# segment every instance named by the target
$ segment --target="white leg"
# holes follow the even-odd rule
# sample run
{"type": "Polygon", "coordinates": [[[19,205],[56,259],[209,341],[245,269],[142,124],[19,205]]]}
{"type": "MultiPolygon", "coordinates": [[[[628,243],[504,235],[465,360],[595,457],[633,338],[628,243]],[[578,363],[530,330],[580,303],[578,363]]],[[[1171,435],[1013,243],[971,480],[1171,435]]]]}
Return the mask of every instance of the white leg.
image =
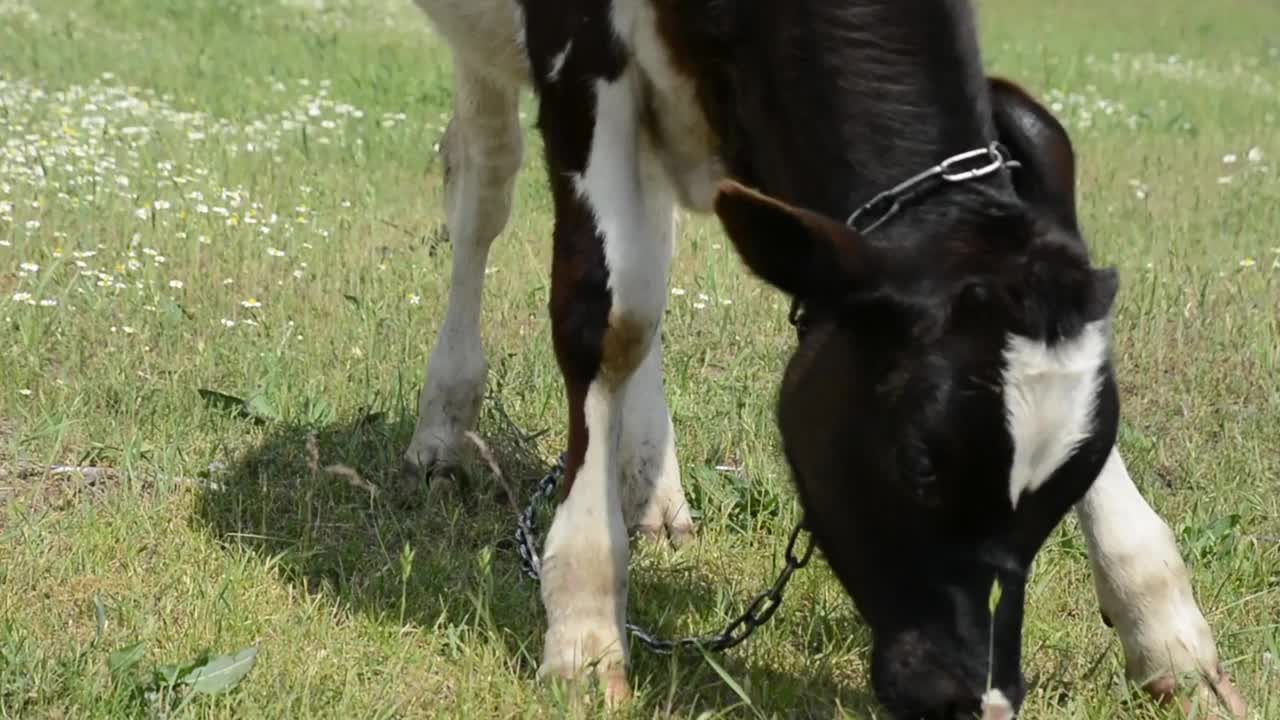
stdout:
{"type": "MultiPolygon", "coordinates": [[[[666,278],[671,258],[673,200],[671,191],[639,128],[638,83],[630,70],[613,82],[598,80],[593,87],[596,113],[586,164],[581,173],[552,168],[557,206],[568,211],[567,222],[558,219],[551,305],[553,328],[570,404],[568,497],[558,507],[544,549],[542,595],[548,622],[540,676],[572,677],[593,664],[611,702],[629,696],[626,674],[628,655],[625,632],[629,548],[623,506],[624,428],[632,419],[627,409],[650,405],[633,437],[650,435],[659,414],[664,426],[669,422],[665,410],[653,409],[653,400],[631,397],[658,384],[647,373],[660,373],[660,351],[653,350],[666,299],[666,278]],[[602,255],[604,268],[583,269],[583,265],[602,255]],[[573,220],[588,214],[591,224],[573,220]],[[641,370],[648,359],[657,364],[641,370]]],[[[555,124],[558,112],[579,112],[565,105],[543,107],[543,123],[555,124]]],[[[671,434],[666,426],[660,435],[664,455],[671,434]]]]}
{"type": "Polygon", "coordinates": [[[1171,696],[1176,684],[1185,680],[1187,675],[1200,682],[1206,699],[1219,692],[1231,712],[1243,712],[1243,702],[1221,672],[1214,637],[1193,596],[1189,574],[1177,547],[1173,533],[1141,496],[1129,475],[1117,448],[1113,449],[1096,482],[1076,508],[1087,544],[1101,610],[1117,630],[1125,653],[1127,675],[1161,700],[1171,696]]]}
{"type": "Polygon", "coordinates": [[[548,624],[539,676],[573,677],[582,668],[593,667],[605,685],[606,697],[618,701],[630,694],[626,676],[628,656],[625,632],[629,553],[618,476],[622,396],[605,381],[592,382],[583,405],[589,441],[582,464],[567,497],[558,507],[546,540],[543,561],[542,596],[548,624]]]}
{"type": "Polygon", "coordinates": [[[419,402],[419,412],[414,435],[404,456],[404,476],[414,482],[433,472],[441,472],[456,463],[464,432],[473,426],[478,414],[488,369],[480,335],[480,318],[485,265],[492,240],[503,230],[510,214],[514,180],[522,159],[523,148],[517,113],[518,89],[497,86],[456,59],[454,113],[441,148],[445,167],[445,196],[448,230],[453,253],[449,298],[446,312],[433,348],[419,402]]]}
{"type": "Polygon", "coordinates": [[[693,525],[682,487],[680,471],[676,456],[674,429],[666,402],[662,371],[662,349],[660,335],[654,338],[649,353],[629,382],[624,415],[622,441],[623,512],[629,531],[650,538],[660,538],[664,531],[674,546],[682,545],[692,535],[693,525]]]}

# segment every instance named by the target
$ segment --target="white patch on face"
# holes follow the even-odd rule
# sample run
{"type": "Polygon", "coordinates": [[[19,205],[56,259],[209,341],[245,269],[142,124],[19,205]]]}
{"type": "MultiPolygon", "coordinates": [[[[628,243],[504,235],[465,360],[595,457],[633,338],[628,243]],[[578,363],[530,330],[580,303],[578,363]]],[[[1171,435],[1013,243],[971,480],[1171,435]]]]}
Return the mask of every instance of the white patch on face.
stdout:
{"type": "Polygon", "coordinates": [[[557,81],[572,48],[572,40],[570,40],[561,51],[552,58],[551,65],[548,74],[548,81],[553,83],[557,81]]]}
{"type": "Polygon", "coordinates": [[[1000,689],[992,688],[984,693],[982,697],[982,713],[981,720],[1011,720],[1015,717],[1012,705],[1008,699],[1000,689]]]}
{"type": "Polygon", "coordinates": [[[1037,490],[1072,454],[1081,442],[1088,438],[1093,428],[1100,369],[1106,358],[1108,347],[1105,321],[1097,321],[1086,326],[1078,336],[1049,347],[1044,342],[1014,335],[1009,336],[1004,354],[1003,394],[1008,428],[1013,440],[1014,454],[1010,475],[1010,499],[1015,508],[1023,494],[1037,490]]]}

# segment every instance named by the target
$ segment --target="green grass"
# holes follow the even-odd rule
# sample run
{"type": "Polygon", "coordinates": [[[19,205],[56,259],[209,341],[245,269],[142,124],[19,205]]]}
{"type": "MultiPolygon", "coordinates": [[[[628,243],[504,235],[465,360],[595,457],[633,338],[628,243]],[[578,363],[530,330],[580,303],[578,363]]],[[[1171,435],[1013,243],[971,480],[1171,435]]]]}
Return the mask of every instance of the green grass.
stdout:
{"type": "MultiPolygon", "coordinates": [[[[446,295],[450,247],[440,241],[440,177],[434,149],[448,115],[448,57],[410,2],[0,0],[0,615],[0,717],[135,718],[168,706],[143,690],[152,667],[257,646],[257,665],[231,693],[190,699],[182,717],[523,717],[589,713],[591,709],[534,680],[542,633],[541,608],[507,541],[514,522],[483,471],[463,501],[410,504],[393,486],[394,467],[412,429],[417,389],[446,295]],[[314,431],[321,463],[346,463],[383,491],[376,495],[308,465],[307,436],[314,431]],[[238,418],[201,398],[201,387],[255,400],[261,418],[238,418]],[[130,674],[111,676],[109,653],[141,640],[144,656],[130,674]],[[49,471],[57,463],[112,468],[91,483],[49,471]]],[[[980,4],[989,64],[1061,106],[1079,151],[1081,220],[1098,257],[1122,270],[1116,334],[1124,413],[1120,444],[1144,493],[1175,530],[1226,664],[1260,717],[1280,717],[1280,673],[1263,658],[1280,654],[1280,7],[1262,0],[1034,3],[997,0],[980,4]]],[[[637,619],[668,634],[713,629],[774,576],[795,510],[774,427],[772,403],[791,339],[783,298],[744,273],[713,221],[691,217],[681,231],[665,329],[667,383],[690,500],[700,514],[701,539],[681,552],[638,546],[630,606],[637,619]]],[[[866,680],[868,635],[825,566],[820,561],[796,577],[781,613],[742,647],[710,660],[635,653],[636,716],[874,717],[866,680]]],[[[492,254],[484,327],[492,397],[481,426],[522,493],[564,443],[566,415],[545,316],[550,217],[537,136],[531,135],[514,218],[492,254]],[[512,425],[540,436],[525,449],[512,425]]],[[[1042,551],[1030,589],[1025,648],[1032,687],[1025,718],[1165,717],[1126,689],[1119,643],[1099,620],[1082,539],[1069,518],[1042,551]]]]}

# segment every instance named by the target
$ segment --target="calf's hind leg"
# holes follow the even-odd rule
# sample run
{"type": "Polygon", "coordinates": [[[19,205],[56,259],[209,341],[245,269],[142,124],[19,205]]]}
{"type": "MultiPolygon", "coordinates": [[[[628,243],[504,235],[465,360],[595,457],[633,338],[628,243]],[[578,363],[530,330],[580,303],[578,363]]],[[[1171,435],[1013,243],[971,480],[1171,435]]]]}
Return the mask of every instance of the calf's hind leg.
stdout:
{"type": "Polygon", "coordinates": [[[491,243],[504,229],[511,211],[514,180],[522,160],[523,143],[517,115],[518,88],[499,85],[455,55],[454,111],[442,145],[446,221],[453,254],[448,304],[429,361],[419,401],[419,412],[413,437],[403,457],[402,474],[410,483],[442,478],[455,466],[465,432],[473,427],[478,415],[487,374],[487,364],[480,336],[480,321],[484,272],[491,243]]]}

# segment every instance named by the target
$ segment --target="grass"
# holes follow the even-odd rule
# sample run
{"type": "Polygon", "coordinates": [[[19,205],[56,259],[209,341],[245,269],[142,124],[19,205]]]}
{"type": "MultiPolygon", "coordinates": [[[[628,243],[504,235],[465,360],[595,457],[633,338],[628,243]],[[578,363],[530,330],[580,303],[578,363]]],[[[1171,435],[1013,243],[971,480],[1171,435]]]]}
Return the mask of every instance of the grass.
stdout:
{"type": "MultiPolygon", "coordinates": [[[[397,457],[410,435],[425,360],[447,292],[448,244],[441,241],[440,180],[434,149],[449,112],[448,56],[408,1],[0,0],[0,673],[0,716],[29,718],[214,717],[532,717],[591,714],[590,706],[534,681],[543,624],[535,587],[522,579],[508,540],[514,521],[483,471],[461,502],[414,503],[392,486],[397,457]],[[154,667],[257,647],[257,663],[233,692],[190,697],[179,712],[151,677],[154,667]],[[382,492],[376,494],[316,466],[306,447],[313,432],[320,464],[345,463],[382,492]],[[234,414],[201,388],[252,400],[253,415],[234,414]],[[113,675],[110,653],[141,642],[136,664],[113,675]],[[55,465],[99,466],[91,478],[54,471],[55,465]]],[[[1072,130],[1080,158],[1080,217],[1098,257],[1122,270],[1117,323],[1123,450],[1143,492],[1175,530],[1225,661],[1260,718],[1280,716],[1280,569],[1280,86],[1280,9],[1264,0],[1044,4],[993,0],[981,4],[987,62],[1053,103],[1072,130]]],[[[700,514],[701,539],[681,552],[641,545],[633,562],[632,613],[666,634],[712,629],[773,578],[795,510],[773,427],[772,401],[791,339],[783,299],[744,273],[711,220],[691,217],[682,226],[665,329],[667,383],[690,500],[700,514]]],[[[780,614],[745,644],[723,656],[660,658],[635,649],[636,717],[875,717],[866,682],[868,635],[824,564],[797,574],[780,614]]],[[[483,334],[491,357],[490,402],[481,426],[522,493],[564,443],[565,410],[545,317],[550,216],[537,137],[531,133],[514,219],[492,254],[483,334]]],[[[1166,717],[1126,688],[1118,642],[1099,620],[1082,540],[1069,518],[1042,551],[1031,586],[1025,643],[1031,689],[1026,718],[1166,717]]]]}

